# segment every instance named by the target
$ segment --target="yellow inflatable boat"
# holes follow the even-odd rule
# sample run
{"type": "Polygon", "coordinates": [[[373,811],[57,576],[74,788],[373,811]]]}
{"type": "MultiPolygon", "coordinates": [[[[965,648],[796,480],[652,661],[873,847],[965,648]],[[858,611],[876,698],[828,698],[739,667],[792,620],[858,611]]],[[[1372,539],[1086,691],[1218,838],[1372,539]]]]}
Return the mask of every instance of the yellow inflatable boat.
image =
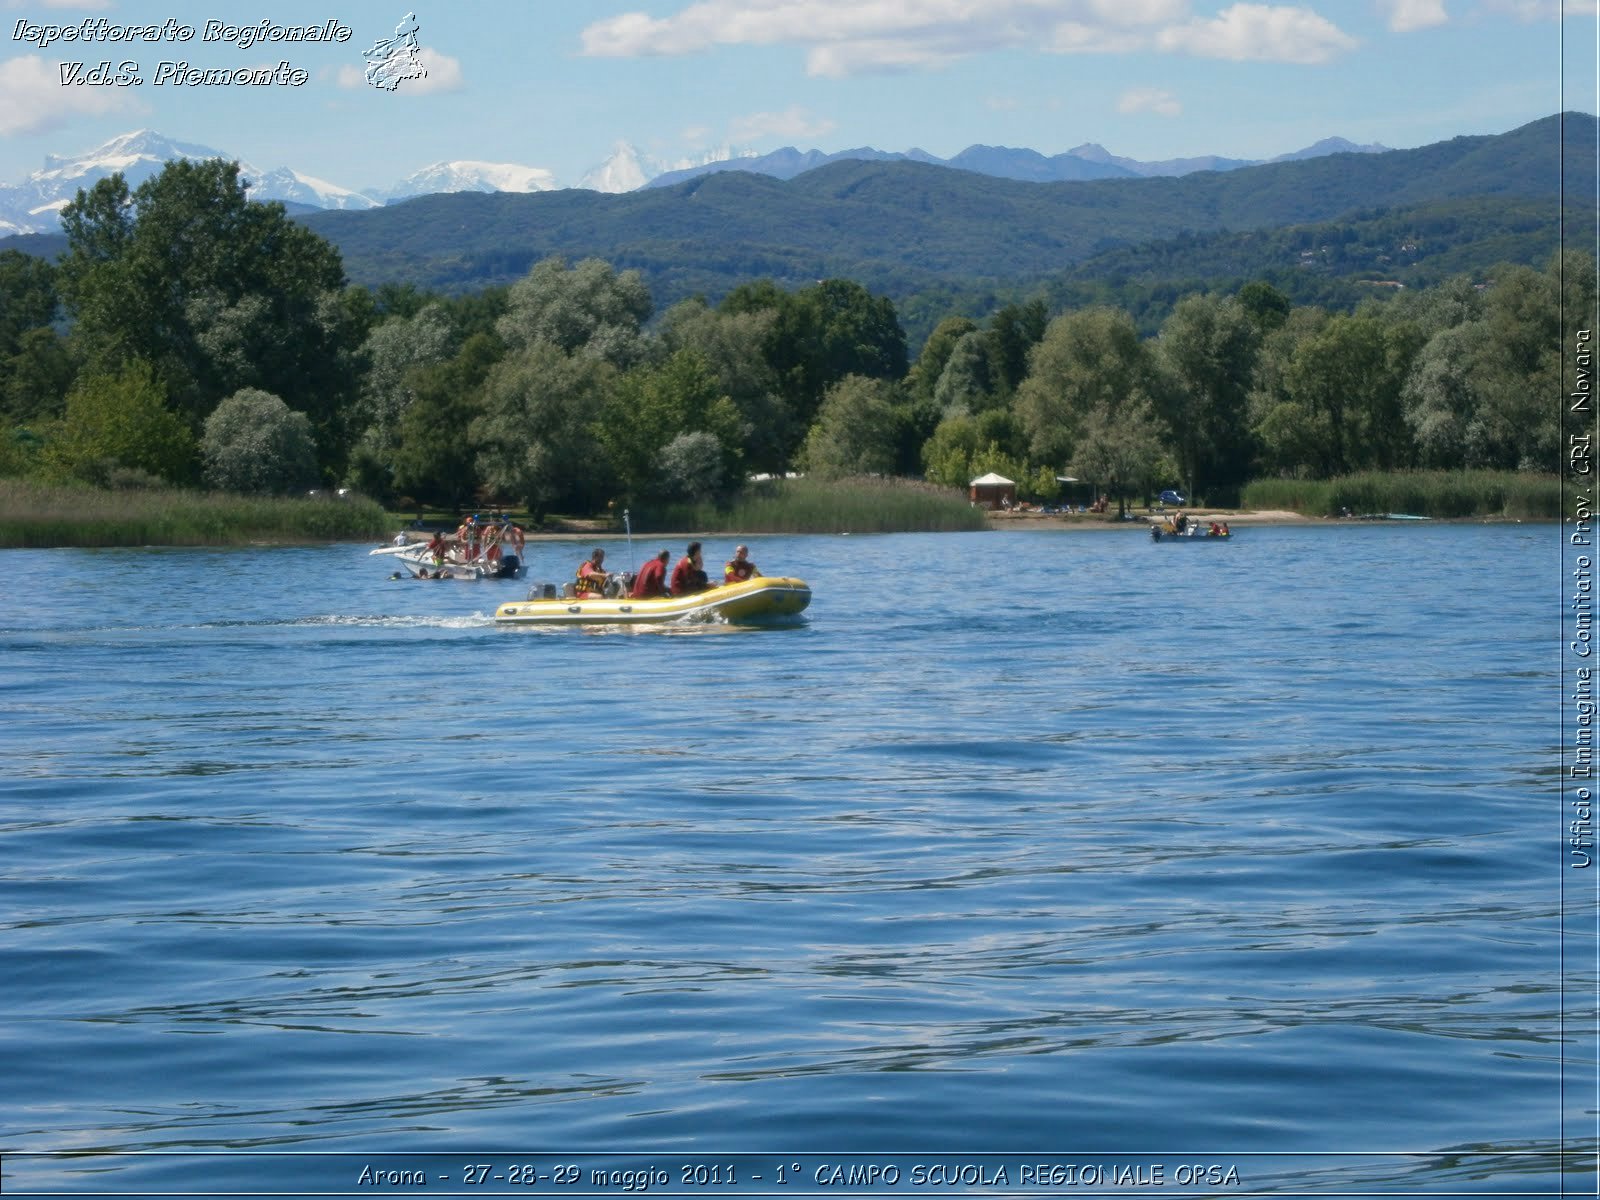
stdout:
{"type": "Polygon", "coordinates": [[[800,614],[809,604],[812,591],[803,580],[787,577],[756,577],[746,581],[721,586],[689,596],[652,599],[530,596],[528,600],[502,603],[495,612],[496,623],[555,625],[578,624],[632,624],[723,621],[731,623],[753,623],[800,614]]]}

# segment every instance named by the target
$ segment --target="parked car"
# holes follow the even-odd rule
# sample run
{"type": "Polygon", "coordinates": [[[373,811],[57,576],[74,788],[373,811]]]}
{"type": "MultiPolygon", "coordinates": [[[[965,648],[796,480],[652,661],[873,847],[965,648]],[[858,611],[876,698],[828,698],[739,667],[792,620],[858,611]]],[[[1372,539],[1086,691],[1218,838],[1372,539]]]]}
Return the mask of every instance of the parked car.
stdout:
{"type": "Polygon", "coordinates": [[[1183,505],[1187,503],[1185,496],[1179,491],[1171,489],[1167,489],[1160,492],[1159,500],[1161,504],[1183,505]]]}

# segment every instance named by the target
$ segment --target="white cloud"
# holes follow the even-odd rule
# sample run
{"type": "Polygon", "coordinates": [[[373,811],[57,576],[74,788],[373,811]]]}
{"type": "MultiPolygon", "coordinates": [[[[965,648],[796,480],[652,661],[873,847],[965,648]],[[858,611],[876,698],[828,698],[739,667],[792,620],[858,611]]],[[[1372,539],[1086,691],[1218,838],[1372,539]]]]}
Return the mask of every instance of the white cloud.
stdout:
{"type": "Polygon", "coordinates": [[[1269,61],[1308,64],[1322,63],[1356,46],[1356,41],[1320,15],[1303,8],[1237,2],[1211,19],[1195,19],[1182,26],[1163,30],[1156,41],[1161,49],[1203,57],[1239,61],[1269,61]]]}
{"type": "Polygon", "coordinates": [[[94,115],[135,108],[127,89],[89,86],[65,86],[61,83],[59,64],[36,55],[26,55],[0,62],[0,137],[44,132],[62,126],[77,116],[94,115]]]}
{"type": "Polygon", "coordinates": [[[1378,7],[1386,14],[1389,29],[1394,32],[1411,32],[1448,23],[1450,19],[1443,0],[1378,0],[1378,7]]]}
{"type": "Polygon", "coordinates": [[[1600,17],[1600,0],[1484,0],[1484,7],[1487,11],[1508,14],[1526,22],[1542,20],[1559,20],[1563,15],[1569,18],[1586,17],[1600,17]]]}
{"type": "MultiPolygon", "coordinates": [[[[395,94],[437,94],[461,90],[465,85],[460,60],[422,46],[418,53],[427,73],[424,77],[402,80],[394,90],[395,94]]],[[[339,88],[357,90],[371,86],[365,76],[363,68],[353,65],[340,66],[333,80],[339,88]]]]}
{"type": "Polygon", "coordinates": [[[837,126],[833,120],[817,117],[798,106],[792,106],[782,112],[766,112],[750,114],[730,121],[730,135],[735,141],[748,142],[766,138],[795,139],[816,139],[832,131],[837,126]]]}
{"type": "Polygon", "coordinates": [[[461,90],[465,85],[460,60],[423,46],[420,50],[420,57],[427,71],[427,75],[420,79],[405,81],[400,89],[417,94],[445,93],[461,90]]]}
{"type": "Polygon", "coordinates": [[[1175,117],[1182,114],[1182,105],[1170,92],[1155,88],[1134,88],[1123,93],[1117,103],[1117,112],[1130,114],[1147,112],[1162,116],[1175,117]]]}
{"type": "Polygon", "coordinates": [[[1034,49],[1057,53],[1120,53],[1152,49],[1233,58],[1278,59],[1293,62],[1320,61],[1356,43],[1331,23],[1304,8],[1238,3],[1213,20],[1194,19],[1190,0],[696,0],[669,14],[625,13],[593,23],[580,34],[583,54],[616,57],[687,55],[726,46],[794,46],[805,50],[807,72],[814,76],[843,76],[871,70],[902,70],[938,67],[973,54],[1006,49],[1034,49]]]}

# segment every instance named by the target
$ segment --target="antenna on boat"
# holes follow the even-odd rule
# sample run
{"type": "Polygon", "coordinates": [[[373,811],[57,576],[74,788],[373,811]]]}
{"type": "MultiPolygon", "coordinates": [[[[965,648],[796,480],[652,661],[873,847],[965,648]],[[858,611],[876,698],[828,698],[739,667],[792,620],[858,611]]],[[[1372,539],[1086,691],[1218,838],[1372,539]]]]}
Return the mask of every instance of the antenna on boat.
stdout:
{"type": "Polygon", "coordinates": [[[627,559],[628,569],[631,569],[631,565],[634,560],[631,536],[631,527],[630,512],[626,507],[622,513],[627,539],[628,552],[627,559]]]}

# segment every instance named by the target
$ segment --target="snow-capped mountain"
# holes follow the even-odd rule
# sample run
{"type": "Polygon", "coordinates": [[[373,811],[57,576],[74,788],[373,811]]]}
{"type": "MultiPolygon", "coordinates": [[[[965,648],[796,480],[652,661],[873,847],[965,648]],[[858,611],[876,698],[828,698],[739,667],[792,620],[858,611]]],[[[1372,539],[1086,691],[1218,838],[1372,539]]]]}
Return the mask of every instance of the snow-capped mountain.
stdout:
{"type": "Polygon", "coordinates": [[[630,192],[662,180],[674,182],[709,169],[760,169],[745,165],[760,160],[754,150],[724,145],[699,155],[668,161],[653,158],[626,141],[618,141],[607,158],[587,171],[579,180],[576,187],[607,193],[630,192]]]}
{"type": "MultiPolygon", "coordinates": [[[[910,160],[1018,180],[1048,181],[1187,174],[1199,170],[1230,170],[1263,162],[1207,156],[1148,163],[1115,155],[1093,142],[1050,157],[1029,149],[975,145],[946,160],[921,150],[886,152],[867,147],[833,152],[785,148],[766,154],[725,145],[694,157],[665,161],[649,156],[630,143],[619,140],[608,157],[580,177],[576,187],[608,193],[626,192],[649,186],[666,186],[718,170],[748,170],[785,179],[840,159],[910,160]]],[[[150,130],[138,130],[76,156],[47,155],[43,168],[17,184],[0,184],[0,235],[57,232],[60,210],[82,189],[120,171],[133,189],[158,173],[169,159],[236,159],[234,155],[199,144],[181,142],[150,130]]],[[[241,172],[252,198],[322,209],[368,209],[411,196],[464,191],[525,193],[552,190],[561,186],[549,169],[512,163],[459,160],[434,163],[385,188],[355,190],[283,167],[265,172],[240,159],[241,172]]],[[[1331,137],[1302,150],[1267,161],[1276,162],[1339,153],[1377,153],[1388,149],[1380,145],[1361,145],[1331,137]]]]}
{"type": "Polygon", "coordinates": [[[386,189],[364,191],[366,196],[383,201],[391,201],[414,196],[465,191],[527,193],[553,190],[558,187],[556,177],[549,169],[518,164],[461,160],[431,164],[408,176],[386,189]]]}
{"type": "Polygon", "coordinates": [[[303,204],[322,209],[369,209],[382,206],[382,202],[362,193],[282,167],[261,175],[252,175],[241,163],[241,171],[247,182],[247,190],[251,199],[261,201],[275,200],[303,204]]]}
{"type": "Polygon", "coordinates": [[[618,141],[610,156],[583,174],[577,187],[607,193],[620,193],[632,191],[644,186],[649,180],[662,173],[662,168],[639,152],[637,148],[626,142],[618,141]]]}
{"type": "MultiPolygon", "coordinates": [[[[132,190],[160,172],[167,162],[176,158],[197,161],[218,158],[234,161],[237,156],[206,146],[178,141],[148,129],[122,135],[81,154],[69,156],[48,155],[42,168],[17,185],[0,185],[0,231],[11,233],[55,232],[59,227],[59,210],[72,200],[79,189],[90,188],[100,180],[120,171],[132,190]]],[[[381,203],[352,190],[283,167],[267,173],[240,159],[240,171],[253,200],[278,200],[321,208],[373,208],[381,203]]]]}

